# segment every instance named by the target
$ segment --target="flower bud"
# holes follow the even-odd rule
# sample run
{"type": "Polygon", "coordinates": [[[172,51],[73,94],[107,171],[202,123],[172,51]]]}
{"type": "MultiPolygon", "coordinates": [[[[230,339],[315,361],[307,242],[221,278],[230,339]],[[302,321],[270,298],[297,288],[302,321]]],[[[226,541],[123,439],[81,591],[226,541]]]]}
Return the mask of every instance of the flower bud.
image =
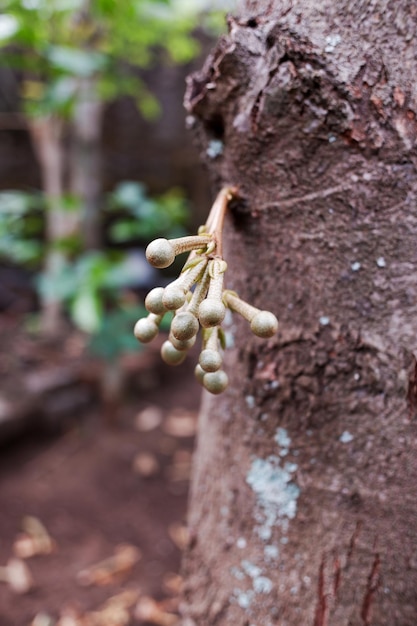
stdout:
{"type": "Polygon", "coordinates": [[[137,339],[143,343],[148,343],[152,341],[157,335],[159,331],[158,325],[155,323],[154,319],[149,317],[145,318],[142,318],[137,321],[134,328],[134,334],[137,339]]]}
{"type": "Polygon", "coordinates": [[[176,349],[182,351],[188,350],[195,344],[196,340],[196,336],[194,336],[190,339],[186,340],[179,340],[171,333],[170,332],[169,340],[176,349]]]}
{"type": "Polygon", "coordinates": [[[199,363],[202,369],[206,372],[214,372],[220,369],[222,363],[222,359],[221,355],[217,350],[209,349],[204,349],[201,353],[199,359],[199,363]]]}
{"type": "Polygon", "coordinates": [[[268,311],[260,311],[259,313],[255,314],[250,323],[252,332],[259,337],[264,338],[269,338],[273,336],[277,332],[278,328],[278,321],[274,314],[268,311]]]}
{"type": "Polygon", "coordinates": [[[183,362],[186,356],[186,352],[177,350],[170,341],[166,341],[162,346],[161,351],[161,357],[167,364],[172,365],[178,365],[183,362]]]}
{"type": "Polygon", "coordinates": [[[186,295],[183,289],[175,285],[169,285],[164,289],[164,293],[162,297],[162,301],[167,310],[176,310],[183,306],[186,300],[186,295]]]}
{"type": "Polygon", "coordinates": [[[202,386],[203,384],[203,380],[206,373],[201,367],[199,364],[197,364],[194,371],[195,376],[198,381],[202,386]]]}
{"type": "Polygon", "coordinates": [[[146,249],[146,258],[151,265],[157,268],[165,268],[171,265],[175,259],[175,250],[171,243],[167,239],[161,238],[157,238],[148,245],[146,249]]]}
{"type": "Polygon", "coordinates": [[[224,318],[225,317],[226,309],[224,305],[221,301],[212,299],[206,299],[200,304],[198,312],[199,320],[201,324],[204,328],[209,328],[214,327],[220,325],[224,318]]]}
{"type": "Polygon", "coordinates": [[[226,373],[222,370],[218,370],[218,371],[210,373],[205,373],[203,380],[203,386],[211,393],[216,395],[222,393],[226,388],[228,384],[228,378],[226,373]]]}
{"type": "Polygon", "coordinates": [[[157,315],[163,315],[167,310],[163,303],[162,298],[164,291],[164,287],[156,287],[150,291],[147,295],[145,299],[145,306],[148,311],[157,315]]]}
{"type": "Polygon", "coordinates": [[[199,324],[197,319],[192,313],[188,312],[181,312],[176,315],[172,321],[171,326],[171,331],[175,338],[179,340],[186,340],[190,339],[195,336],[198,332],[199,328],[199,324]]]}

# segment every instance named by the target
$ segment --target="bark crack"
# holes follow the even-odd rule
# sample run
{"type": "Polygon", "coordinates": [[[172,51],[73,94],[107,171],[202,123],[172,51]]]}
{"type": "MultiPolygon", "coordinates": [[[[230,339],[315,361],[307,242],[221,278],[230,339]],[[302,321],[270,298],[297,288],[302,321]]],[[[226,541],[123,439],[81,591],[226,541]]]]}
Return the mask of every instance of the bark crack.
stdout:
{"type": "Polygon", "coordinates": [[[326,563],[325,556],[323,556],[319,567],[318,579],[317,594],[317,602],[315,614],[314,626],[328,626],[328,610],[327,595],[325,592],[325,569],[326,563]]]}
{"type": "Polygon", "coordinates": [[[261,205],[258,210],[267,210],[273,208],[291,208],[298,205],[300,203],[328,197],[337,193],[352,190],[353,186],[351,185],[343,184],[324,189],[301,196],[290,197],[271,204],[261,205]]]}
{"type": "Polygon", "coordinates": [[[371,610],[375,593],[379,587],[380,581],[379,573],[380,569],[380,558],[379,553],[375,553],[369,574],[367,580],[367,585],[362,604],[361,615],[364,626],[371,626],[371,610]]]}

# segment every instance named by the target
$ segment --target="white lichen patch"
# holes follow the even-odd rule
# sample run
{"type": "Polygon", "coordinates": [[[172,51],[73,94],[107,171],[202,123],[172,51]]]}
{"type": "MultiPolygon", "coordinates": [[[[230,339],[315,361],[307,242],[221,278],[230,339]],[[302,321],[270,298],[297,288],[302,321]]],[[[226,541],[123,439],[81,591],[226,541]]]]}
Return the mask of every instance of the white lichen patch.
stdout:
{"type": "Polygon", "coordinates": [[[301,489],[291,480],[298,466],[294,463],[286,463],[281,467],[281,460],[278,456],[272,455],[265,459],[257,458],[253,460],[251,467],[247,475],[246,480],[256,495],[258,508],[255,512],[255,518],[258,523],[256,530],[258,534],[263,540],[267,541],[271,538],[273,526],[277,526],[286,529],[289,520],[295,517],[297,509],[297,502],[301,489]]]}
{"type": "Polygon", "coordinates": [[[291,443],[291,439],[288,435],[288,434],[287,430],[281,427],[279,427],[276,432],[274,439],[278,445],[285,448],[289,448],[289,447],[291,443]]]}
{"type": "Polygon", "coordinates": [[[261,575],[262,573],[262,569],[247,560],[243,560],[241,563],[242,570],[251,578],[254,578],[261,575]]]}
{"type": "Polygon", "coordinates": [[[240,537],[236,542],[236,546],[240,549],[245,549],[247,545],[246,539],[242,537],[240,537]]]}
{"type": "Polygon", "coordinates": [[[279,456],[283,457],[287,455],[289,451],[289,447],[291,443],[291,439],[288,435],[287,430],[281,427],[279,427],[276,432],[274,439],[277,444],[282,448],[279,452],[279,456]]]}
{"type": "Polygon", "coordinates": [[[253,601],[255,594],[254,590],[243,591],[239,589],[234,589],[234,595],[236,599],[238,605],[243,609],[248,609],[253,601]]]}
{"type": "Polygon", "coordinates": [[[244,580],[245,576],[245,575],[240,569],[236,567],[232,567],[230,570],[230,572],[235,579],[240,581],[244,580]]]}
{"type": "Polygon", "coordinates": [[[269,562],[275,560],[279,557],[279,550],[277,546],[273,545],[269,545],[265,546],[264,551],[265,560],[269,562]]]}
{"type": "Polygon", "coordinates": [[[219,140],[211,140],[206,151],[207,156],[212,159],[214,159],[221,155],[222,155],[224,147],[223,141],[219,140]]]}
{"type": "Polygon", "coordinates": [[[249,409],[253,409],[254,408],[256,403],[255,398],[253,395],[247,395],[245,398],[246,405],[247,405],[249,409]]]}
{"type": "Polygon", "coordinates": [[[335,33],[335,34],[328,35],[325,40],[326,44],[325,49],[324,47],[325,52],[330,53],[332,53],[336,47],[340,44],[341,40],[341,36],[339,34],[335,33]]]}
{"type": "Polygon", "coordinates": [[[256,593],[263,594],[270,594],[273,588],[273,584],[271,580],[267,577],[265,576],[259,576],[253,580],[253,584],[254,590],[256,593]]]}
{"type": "Polygon", "coordinates": [[[351,442],[354,438],[354,436],[348,431],[344,431],[339,438],[339,441],[342,443],[347,443],[351,442]]]}
{"type": "Polygon", "coordinates": [[[260,594],[269,594],[273,588],[273,584],[271,580],[267,577],[263,575],[262,569],[248,560],[243,560],[241,563],[241,570],[235,568],[240,574],[244,573],[252,580],[253,590],[249,590],[253,593],[260,594]]]}

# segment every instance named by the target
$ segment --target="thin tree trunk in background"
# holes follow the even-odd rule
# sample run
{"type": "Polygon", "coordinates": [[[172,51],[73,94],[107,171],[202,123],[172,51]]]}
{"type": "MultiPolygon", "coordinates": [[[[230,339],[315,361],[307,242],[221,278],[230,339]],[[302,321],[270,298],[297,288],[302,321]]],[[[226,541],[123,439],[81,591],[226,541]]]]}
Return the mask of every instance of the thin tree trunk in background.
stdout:
{"type": "Polygon", "coordinates": [[[73,193],[80,198],[81,208],[82,234],[84,249],[88,250],[100,248],[102,243],[100,214],[102,185],[101,172],[101,128],[104,105],[98,98],[96,92],[96,87],[94,79],[87,78],[80,80],[78,96],[72,123],[73,130],[70,157],[71,187],[73,193]]]}
{"type": "MultiPolygon", "coordinates": [[[[29,119],[29,127],[34,147],[40,163],[43,186],[47,204],[46,225],[47,250],[44,269],[47,279],[52,280],[59,275],[65,262],[65,253],[58,248],[59,241],[74,234],[77,229],[77,217],[63,208],[64,182],[64,171],[63,122],[58,118],[49,116],[29,119]]],[[[61,327],[62,317],[62,308],[59,299],[50,294],[44,297],[41,303],[41,326],[44,334],[52,336],[56,335],[61,327]]]]}
{"type": "Polygon", "coordinates": [[[183,626],[415,626],[417,620],[417,439],[416,416],[417,293],[416,142],[417,8],[412,0],[294,0],[277,3],[247,2],[229,23],[230,35],[221,39],[202,71],[190,78],[185,102],[216,190],[225,184],[238,185],[242,199],[231,210],[226,225],[227,286],[261,309],[273,310],[280,319],[279,336],[266,342],[251,336],[247,323],[235,317],[231,331],[235,345],[225,354],[230,387],[220,398],[204,396],[189,513],[190,541],[183,565],[186,578],[183,626]],[[223,141],[223,153],[213,159],[209,147],[212,140],[223,141]]]}

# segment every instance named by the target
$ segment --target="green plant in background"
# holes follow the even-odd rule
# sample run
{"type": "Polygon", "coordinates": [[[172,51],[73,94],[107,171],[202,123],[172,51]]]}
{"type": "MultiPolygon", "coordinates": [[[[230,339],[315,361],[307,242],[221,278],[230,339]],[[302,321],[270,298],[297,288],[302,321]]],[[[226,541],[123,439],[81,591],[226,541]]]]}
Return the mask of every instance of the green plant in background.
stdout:
{"type": "MultiPolygon", "coordinates": [[[[81,249],[89,250],[101,248],[101,224],[100,145],[101,123],[105,103],[127,95],[133,98],[142,114],[149,118],[157,115],[160,106],[138,74],[138,68],[148,68],[157,59],[177,63],[188,62],[198,51],[198,42],[190,35],[196,24],[196,13],[187,9],[178,10],[181,3],[174,0],[14,0],[0,0],[0,64],[15,69],[20,89],[22,112],[25,116],[42,172],[44,195],[47,207],[45,232],[48,242],[44,264],[46,274],[55,282],[64,270],[69,258],[66,248],[68,242],[77,241],[81,249]],[[78,197],[77,210],[67,211],[65,197],[78,197]]],[[[44,289],[43,294],[43,328],[52,335],[59,329],[61,302],[53,290],[44,289]]],[[[134,230],[133,224],[118,226],[116,236],[121,240],[134,230]]]]}
{"type": "MultiPolygon", "coordinates": [[[[118,336],[111,334],[107,336],[107,351],[113,352],[112,342],[119,346],[115,351],[123,350],[123,346],[132,345],[130,320],[141,316],[138,307],[126,307],[122,301],[123,290],[141,283],[137,264],[129,262],[129,254],[124,251],[113,250],[101,251],[80,251],[80,241],[75,237],[59,241],[55,245],[65,246],[65,261],[57,272],[52,275],[41,271],[41,262],[48,244],[42,239],[46,201],[42,193],[32,194],[14,191],[0,192],[0,258],[30,267],[37,272],[36,286],[41,297],[47,299],[54,297],[61,303],[75,325],[83,331],[93,335],[107,332],[109,326],[114,323],[118,329],[118,336]],[[124,333],[120,331],[124,323],[124,333]]],[[[188,213],[188,208],[183,193],[178,188],[153,198],[148,196],[144,185],[130,180],[119,184],[112,193],[107,194],[104,200],[104,206],[112,220],[108,233],[108,238],[112,244],[139,242],[155,236],[179,236],[184,234],[188,213]]],[[[77,198],[67,198],[68,212],[77,204],[77,198]]]]}
{"type": "Polygon", "coordinates": [[[124,181],[117,186],[114,192],[110,194],[107,209],[112,212],[122,212],[124,217],[116,221],[110,228],[109,235],[112,241],[116,243],[123,243],[133,240],[146,240],[160,233],[169,233],[169,237],[176,237],[185,234],[185,225],[189,215],[183,191],[178,188],[174,188],[155,198],[151,198],[147,195],[144,185],[131,181],[124,181]]]}
{"type": "Polygon", "coordinates": [[[41,194],[33,194],[17,191],[0,192],[0,259],[4,259],[19,265],[34,267],[39,266],[43,253],[42,239],[43,221],[42,217],[43,201],[41,194]]]}

